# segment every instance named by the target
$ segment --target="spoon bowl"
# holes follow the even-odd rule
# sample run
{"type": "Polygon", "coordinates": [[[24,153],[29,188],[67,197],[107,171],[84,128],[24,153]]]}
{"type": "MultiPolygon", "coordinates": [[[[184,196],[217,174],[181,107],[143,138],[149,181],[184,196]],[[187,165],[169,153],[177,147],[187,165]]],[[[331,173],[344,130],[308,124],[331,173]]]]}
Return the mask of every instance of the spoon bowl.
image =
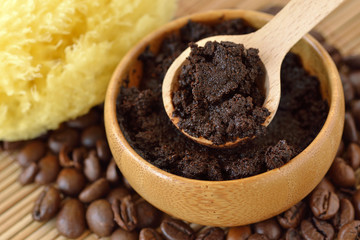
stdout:
{"type": "MultiPolygon", "coordinates": [[[[265,96],[265,100],[263,106],[269,111],[269,115],[262,124],[265,127],[269,125],[276,113],[280,100],[281,93],[280,74],[281,64],[286,54],[289,50],[302,36],[308,32],[332,11],[341,4],[345,0],[314,1],[312,0],[292,0],[270,21],[264,26],[256,32],[244,35],[221,35],[209,37],[201,40],[196,43],[199,46],[204,46],[206,42],[223,41],[232,42],[238,44],[243,44],[245,48],[255,48],[259,50],[259,56],[262,61],[266,73],[264,82],[265,96]]],[[[217,145],[201,136],[197,137],[190,135],[178,126],[180,119],[173,115],[174,109],[172,99],[172,95],[176,89],[180,71],[190,53],[190,48],[187,48],[172,64],[167,72],[163,82],[162,94],[164,107],[170,119],[177,128],[186,136],[199,143],[210,147],[221,148],[229,148],[234,147],[250,138],[253,140],[254,136],[249,136],[242,138],[238,138],[233,141],[229,141],[221,145],[217,145]]]]}
{"type": "Polygon", "coordinates": [[[190,20],[211,24],[231,19],[241,18],[255,28],[260,28],[271,19],[271,15],[253,11],[233,10],[220,10],[211,12],[196,14],[178,19],[165,25],[139,42],[122,60],[114,72],[107,91],[105,103],[105,124],[108,141],[115,160],[123,175],[134,189],[147,201],[164,212],[181,219],[199,224],[215,226],[235,226],[249,224],[272,217],[286,210],[309,194],[321,180],[329,168],[334,158],[341,139],[343,127],[345,107],[342,86],[337,69],[331,58],[321,45],[309,35],[305,36],[290,50],[299,55],[303,63],[305,69],[319,79],[322,96],[329,103],[329,112],[326,120],[318,135],[306,149],[283,166],[258,175],[242,179],[226,181],[204,181],[185,178],[164,171],[151,164],[139,155],[126,139],[118,123],[116,111],[116,102],[121,86],[139,86],[142,73],[142,67],[138,57],[149,46],[152,51],[156,52],[164,37],[172,32],[176,32],[190,20]]]}

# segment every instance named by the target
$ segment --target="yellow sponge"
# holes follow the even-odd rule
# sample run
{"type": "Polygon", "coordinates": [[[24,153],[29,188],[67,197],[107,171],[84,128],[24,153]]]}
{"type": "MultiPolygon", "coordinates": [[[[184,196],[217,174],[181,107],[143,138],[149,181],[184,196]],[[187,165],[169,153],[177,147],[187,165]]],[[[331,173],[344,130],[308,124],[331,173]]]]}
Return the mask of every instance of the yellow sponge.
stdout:
{"type": "Polygon", "coordinates": [[[4,0],[0,0],[0,139],[8,141],[33,138],[50,129],[56,129],[61,122],[86,113],[91,107],[100,103],[104,100],[107,85],[115,67],[127,50],[146,34],[167,21],[172,17],[175,9],[175,0],[4,0]]]}

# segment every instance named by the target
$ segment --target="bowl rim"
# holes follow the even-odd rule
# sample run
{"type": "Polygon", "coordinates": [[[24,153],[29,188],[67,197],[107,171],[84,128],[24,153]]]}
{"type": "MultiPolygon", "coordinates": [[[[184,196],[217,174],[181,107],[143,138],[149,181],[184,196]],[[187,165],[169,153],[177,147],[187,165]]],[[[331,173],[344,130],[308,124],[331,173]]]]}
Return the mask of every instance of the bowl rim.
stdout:
{"type": "Polygon", "coordinates": [[[120,146],[122,151],[126,151],[131,157],[133,162],[135,159],[142,167],[151,170],[152,174],[165,180],[170,179],[174,182],[199,185],[205,184],[209,186],[218,185],[222,186],[227,185],[251,183],[259,178],[271,177],[272,175],[280,172],[280,170],[293,168],[295,162],[300,160],[306,155],[315,149],[317,144],[325,141],[327,137],[326,132],[329,126],[336,124],[340,120],[335,117],[335,109],[341,109],[344,104],[344,99],[342,86],[337,68],[329,54],[315,38],[307,34],[301,39],[310,45],[323,60],[323,62],[327,61],[329,64],[326,69],[326,75],[330,76],[334,79],[338,79],[340,81],[329,81],[329,108],[326,119],[318,134],[306,148],[288,162],[279,168],[277,168],[252,176],[238,179],[217,181],[193,179],[180,176],[165,171],[152,164],[138,154],[126,139],[121,129],[117,119],[116,104],[121,84],[119,83],[124,79],[120,79],[121,73],[127,70],[127,66],[134,56],[139,49],[145,49],[149,44],[150,40],[158,36],[172,32],[178,25],[184,25],[191,19],[195,20],[205,15],[211,14],[218,14],[220,17],[226,13],[237,14],[246,21],[246,15],[259,16],[268,22],[273,16],[269,14],[257,11],[237,9],[220,9],[187,15],[173,20],[154,31],[149,34],[129,50],[119,63],[114,71],[109,83],[106,94],[105,103],[105,109],[104,114],[106,130],[107,134],[113,134],[120,146]],[[333,101],[339,97],[343,101],[333,101]]]}

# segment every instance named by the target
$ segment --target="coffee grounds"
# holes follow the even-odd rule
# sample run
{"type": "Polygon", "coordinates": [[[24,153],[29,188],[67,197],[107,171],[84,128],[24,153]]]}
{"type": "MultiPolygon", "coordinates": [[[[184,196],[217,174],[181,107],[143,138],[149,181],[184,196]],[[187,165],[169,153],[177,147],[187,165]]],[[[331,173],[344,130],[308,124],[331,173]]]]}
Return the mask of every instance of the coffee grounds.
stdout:
{"type": "Polygon", "coordinates": [[[262,107],[265,98],[264,97],[257,85],[264,77],[264,70],[257,49],[245,49],[243,45],[230,42],[207,42],[204,47],[200,47],[195,44],[191,44],[191,53],[187,59],[189,62],[182,66],[178,81],[178,88],[173,94],[172,100],[175,110],[172,115],[179,117],[178,127],[191,135],[197,137],[203,137],[211,141],[216,145],[220,145],[228,142],[232,142],[239,138],[258,136],[264,132],[266,128],[262,125],[269,114],[267,109],[262,107]]]}
{"type": "Polygon", "coordinates": [[[237,179],[255,175],[283,165],[309,145],[316,136],[324,123],[328,112],[328,103],[321,98],[319,82],[316,77],[309,75],[303,68],[299,57],[291,53],[287,54],[282,65],[281,76],[281,100],[276,116],[268,127],[265,134],[246,144],[232,149],[215,149],[200,145],[184,136],[170,121],[164,109],[161,96],[161,90],[162,82],[167,70],[173,61],[187,46],[189,42],[195,42],[203,38],[213,35],[245,34],[255,30],[240,19],[223,22],[213,26],[189,21],[179,32],[168,35],[161,45],[157,55],[148,49],[138,58],[143,62],[143,77],[138,88],[122,86],[117,102],[118,119],[120,126],[126,138],[132,147],[145,159],[154,165],[168,172],[181,176],[194,179],[211,180],[222,180],[237,179]]]}

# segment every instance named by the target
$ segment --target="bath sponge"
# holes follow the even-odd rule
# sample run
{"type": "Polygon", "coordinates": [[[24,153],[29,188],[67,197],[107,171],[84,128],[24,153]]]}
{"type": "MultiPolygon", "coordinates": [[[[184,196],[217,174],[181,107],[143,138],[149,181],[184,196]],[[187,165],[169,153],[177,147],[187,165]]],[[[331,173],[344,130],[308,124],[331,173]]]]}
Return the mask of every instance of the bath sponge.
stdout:
{"type": "Polygon", "coordinates": [[[176,0],[25,0],[0,0],[0,139],[9,141],[33,138],[48,130],[57,128],[60,123],[86,113],[91,107],[101,103],[104,99],[107,85],[113,71],[123,55],[139,40],[146,34],[169,20],[175,11],[176,0]]]}

